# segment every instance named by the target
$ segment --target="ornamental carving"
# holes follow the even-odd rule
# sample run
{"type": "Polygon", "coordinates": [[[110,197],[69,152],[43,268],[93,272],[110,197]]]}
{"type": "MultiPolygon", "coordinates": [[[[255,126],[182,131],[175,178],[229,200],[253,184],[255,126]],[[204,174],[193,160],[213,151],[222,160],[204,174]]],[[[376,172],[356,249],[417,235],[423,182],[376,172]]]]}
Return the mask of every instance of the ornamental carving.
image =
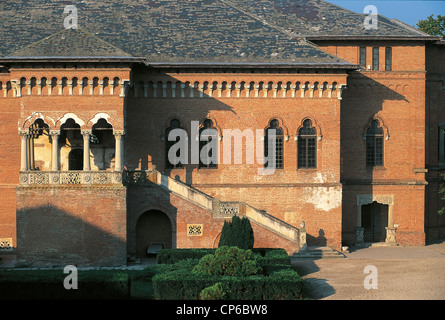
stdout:
{"type": "Polygon", "coordinates": [[[394,200],[394,196],[392,195],[376,195],[368,194],[366,195],[357,195],[357,206],[359,207],[363,205],[372,204],[373,202],[377,202],[383,204],[389,205],[393,205],[394,200]]]}

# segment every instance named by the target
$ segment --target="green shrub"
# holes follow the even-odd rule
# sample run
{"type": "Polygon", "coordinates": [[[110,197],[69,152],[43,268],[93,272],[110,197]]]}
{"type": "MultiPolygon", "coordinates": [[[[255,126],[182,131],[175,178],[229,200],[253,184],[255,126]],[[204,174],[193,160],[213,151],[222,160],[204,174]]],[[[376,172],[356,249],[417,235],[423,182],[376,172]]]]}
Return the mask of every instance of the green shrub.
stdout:
{"type": "Polygon", "coordinates": [[[186,270],[178,270],[157,275],[153,277],[153,286],[155,299],[162,300],[199,300],[204,289],[210,287],[219,282],[224,289],[225,294],[225,299],[232,300],[290,300],[301,299],[301,294],[303,281],[295,271],[291,269],[285,269],[283,270],[278,270],[269,276],[261,275],[256,275],[243,277],[221,276],[216,276],[199,273],[200,274],[192,273],[186,270]]]}
{"type": "Polygon", "coordinates": [[[257,274],[261,269],[254,258],[252,250],[244,250],[237,247],[232,247],[222,246],[216,250],[214,254],[209,254],[203,257],[196,266],[192,270],[193,273],[200,273],[212,275],[229,276],[245,276],[257,274]]]}
{"type": "Polygon", "coordinates": [[[219,243],[218,247],[227,246],[236,246],[242,249],[252,249],[254,244],[254,234],[248,218],[244,217],[240,218],[237,216],[233,216],[231,222],[225,221],[222,229],[219,243]]]}
{"type": "Polygon", "coordinates": [[[218,282],[211,286],[203,289],[200,294],[200,299],[203,300],[223,300],[226,298],[227,294],[221,282],[218,282]]]}
{"type": "Polygon", "coordinates": [[[280,265],[286,265],[286,264],[290,265],[290,258],[286,251],[284,249],[276,248],[268,248],[270,249],[266,249],[258,250],[259,253],[261,253],[261,257],[258,257],[257,261],[261,266],[280,265]]]}
{"type": "Polygon", "coordinates": [[[158,252],[157,259],[158,264],[172,264],[182,260],[191,259],[199,259],[208,254],[214,252],[214,249],[163,249],[158,252]]]}

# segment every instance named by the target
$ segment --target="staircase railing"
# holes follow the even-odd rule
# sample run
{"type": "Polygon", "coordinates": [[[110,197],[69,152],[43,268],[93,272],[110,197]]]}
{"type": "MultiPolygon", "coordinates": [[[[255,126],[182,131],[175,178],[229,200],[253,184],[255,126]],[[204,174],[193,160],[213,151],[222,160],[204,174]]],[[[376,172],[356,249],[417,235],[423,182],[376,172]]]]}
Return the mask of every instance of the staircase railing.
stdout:
{"type": "Polygon", "coordinates": [[[174,194],[186,199],[201,207],[205,208],[212,213],[213,218],[230,218],[235,215],[241,216],[245,216],[257,224],[299,245],[300,250],[306,248],[306,231],[304,221],[299,229],[271,215],[264,211],[259,210],[243,202],[233,201],[221,201],[202,192],[180,181],[174,179],[163,174],[155,169],[148,171],[126,171],[126,182],[132,184],[141,184],[154,183],[174,194]]]}

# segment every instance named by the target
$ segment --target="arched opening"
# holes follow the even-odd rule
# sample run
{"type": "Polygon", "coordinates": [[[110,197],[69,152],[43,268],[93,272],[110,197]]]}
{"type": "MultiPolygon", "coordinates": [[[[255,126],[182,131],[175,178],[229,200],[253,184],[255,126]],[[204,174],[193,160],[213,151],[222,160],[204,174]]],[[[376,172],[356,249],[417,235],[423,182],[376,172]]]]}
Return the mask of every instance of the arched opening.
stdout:
{"type": "Polygon", "coordinates": [[[182,150],[178,149],[176,152],[175,159],[171,157],[169,157],[169,152],[170,148],[174,146],[175,144],[179,142],[180,138],[181,137],[177,137],[175,141],[169,141],[169,133],[176,129],[180,129],[180,121],[176,119],[173,119],[170,123],[170,127],[167,128],[165,134],[165,163],[166,169],[172,169],[181,168],[183,167],[185,162],[188,159],[182,159],[185,160],[185,161],[181,161],[182,157],[181,152],[182,150]]]}
{"type": "Polygon", "coordinates": [[[81,133],[80,125],[76,123],[74,119],[68,118],[65,123],[61,125],[59,139],[58,144],[60,147],[60,162],[61,170],[83,170],[83,137],[81,133]]]}
{"type": "Polygon", "coordinates": [[[92,170],[113,170],[115,162],[115,139],[113,133],[113,129],[112,125],[105,120],[106,119],[101,118],[93,125],[92,129],[92,133],[90,137],[90,149],[94,159],[92,165],[92,170]]]}
{"type": "Polygon", "coordinates": [[[281,128],[277,119],[273,119],[269,122],[269,126],[265,129],[264,146],[265,167],[273,167],[276,169],[284,169],[284,159],[283,144],[284,140],[283,129],[281,128]],[[275,159],[272,158],[269,152],[273,153],[273,150],[269,150],[269,146],[270,140],[275,142],[271,145],[275,147],[275,159]],[[269,163],[269,160],[272,160],[272,164],[269,163]]]}
{"type": "Polygon", "coordinates": [[[316,159],[317,147],[317,142],[316,129],[312,126],[312,122],[309,118],[303,121],[303,126],[299,129],[298,136],[298,168],[316,168],[317,163],[316,159]]]}
{"type": "Polygon", "coordinates": [[[374,119],[367,130],[366,135],[366,166],[369,168],[376,167],[380,167],[384,166],[384,133],[383,129],[380,125],[380,122],[376,119],[374,119]]]}
{"type": "Polygon", "coordinates": [[[199,168],[218,168],[218,132],[215,127],[213,121],[210,119],[205,119],[199,131],[199,168]]]}
{"type": "Polygon", "coordinates": [[[136,224],[136,258],[148,258],[148,248],[150,247],[159,246],[163,248],[172,248],[172,226],[169,217],[164,212],[157,210],[149,210],[140,216],[136,224]]]}
{"type": "Polygon", "coordinates": [[[371,203],[362,206],[361,211],[361,218],[362,226],[364,229],[363,237],[365,242],[384,242],[386,239],[386,227],[388,227],[388,205],[379,203],[375,201],[371,203]]]}
{"type": "Polygon", "coordinates": [[[29,170],[39,170],[41,171],[50,169],[51,139],[49,133],[49,126],[41,119],[37,119],[34,123],[30,125],[29,130],[29,146],[28,155],[29,155],[28,164],[29,170]]]}

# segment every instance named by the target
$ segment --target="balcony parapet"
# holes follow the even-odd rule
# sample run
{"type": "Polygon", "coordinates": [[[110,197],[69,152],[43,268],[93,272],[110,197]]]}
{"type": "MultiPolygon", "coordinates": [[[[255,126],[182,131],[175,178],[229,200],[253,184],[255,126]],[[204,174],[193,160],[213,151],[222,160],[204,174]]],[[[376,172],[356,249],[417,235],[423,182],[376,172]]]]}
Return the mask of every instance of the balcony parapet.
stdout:
{"type": "Polygon", "coordinates": [[[123,171],[20,171],[20,186],[40,186],[71,185],[81,185],[85,186],[92,185],[123,185],[123,171]]]}

